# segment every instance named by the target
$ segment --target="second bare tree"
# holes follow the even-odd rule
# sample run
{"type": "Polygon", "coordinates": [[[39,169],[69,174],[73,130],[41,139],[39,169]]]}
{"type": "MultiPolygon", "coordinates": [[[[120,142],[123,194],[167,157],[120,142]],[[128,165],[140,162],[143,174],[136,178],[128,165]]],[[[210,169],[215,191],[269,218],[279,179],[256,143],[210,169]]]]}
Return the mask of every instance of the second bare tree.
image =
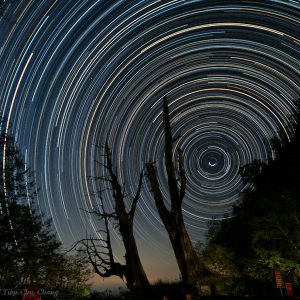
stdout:
{"type": "Polygon", "coordinates": [[[165,202],[158,179],[154,163],[147,163],[146,166],[149,180],[157,209],[161,219],[168,233],[173,249],[182,278],[183,283],[187,285],[195,285],[198,279],[207,273],[207,271],[204,265],[198,256],[193,246],[185,226],[182,211],[182,203],[186,190],[186,179],[183,154],[181,149],[177,148],[177,162],[173,162],[172,155],[174,139],[172,135],[167,97],[164,97],[163,102],[163,114],[165,141],[164,156],[165,154],[165,166],[167,174],[169,195],[170,195],[171,206],[170,210],[166,207],[165,202]],[[179,177],[178,179],[176,173],[178,163],[178,171],[179,177]]]}

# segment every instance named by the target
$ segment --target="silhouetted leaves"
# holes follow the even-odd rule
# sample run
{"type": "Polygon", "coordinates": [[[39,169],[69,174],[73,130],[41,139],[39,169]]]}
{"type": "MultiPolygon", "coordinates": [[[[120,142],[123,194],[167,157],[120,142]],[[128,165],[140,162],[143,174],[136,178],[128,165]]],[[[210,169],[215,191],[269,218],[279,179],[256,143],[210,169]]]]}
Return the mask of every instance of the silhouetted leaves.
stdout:
{"type": "Polygon", "coordinates": [[[63,253],[60,241],[57,238],[50,221],[43,221],[42,217],[35,208],[34,200],[35,196],[34,182],[31,179],[31,174],[25,167],[23,159],[14,145],[14,139],[10,136],[6,134],[6,124],[2,121],[0,131],[0,241],[0,288],[21,288],[25,284],[30,284],[34,282],[40,285],[44,288],[56,289],[60,291],[76,293],[86,287],[86,281],[90,276],[90,272],[87,268],[87,264],[82,257],[67,255],[63,253]]]}
{"type": "MultiPolygon", "coordinates": [[[[285,277],[295,280],[300,273],[300,173],[300,158],[299,154],[300,144],[299,111],[295,114],[296,118],[286,127],[286,131],[279,132],[272,140],[274,160],[270,160],[267,164],[256,161],[240,169],[240,173],[244,182],[250,184],[248,189],[243,192],[241,202],[233,207],[233,218],[217,222],[213,222],[208,233],[209,242],[203,254],[209,262],[209,249],[219,249],[219,254],[226,250],[227,254],[223,254],[223,265],[229,256],[239,274],[239,278],[250,278],[273,282],[273,271],[278,270],[284,273],[285,277]]],[[[218,259],[219,255],[215,255],[215,263],[218,259]]],[[[295,107],[299,108],[298,102],[295,102],[295,107]]]]}

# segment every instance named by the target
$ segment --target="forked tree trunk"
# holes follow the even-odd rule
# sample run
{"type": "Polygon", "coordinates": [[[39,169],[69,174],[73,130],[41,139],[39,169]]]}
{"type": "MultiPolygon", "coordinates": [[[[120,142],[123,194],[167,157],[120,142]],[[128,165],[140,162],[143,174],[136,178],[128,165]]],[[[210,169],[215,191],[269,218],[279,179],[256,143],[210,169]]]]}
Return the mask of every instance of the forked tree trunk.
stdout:
{"type": "Polygon", "coordinates": [[[139,183],[137,191],[135,196],[132,201],[131,207],[129,212],[126,211],[124,200],[124,192],[120,184],[116,175],[113,170],[111,158],[111,153],[108,145],[106,142],[105,149],[105,153],[107,161],[107,168],[109,175],[109,180],[113,192],[113,196],[115,204],[115,209],[116,219],[118,223],[119,229],[120,234],[121,234],[125,250],[125,257],[126,267],[125,276],[128,288],[131,290],[137,289],[141,289],[149,286],[149,282],[146,275],[139,257],[138,251],[136,243],[133,232],[133,221],[136,208],[137,202],[140,196],[141,189],[143,176],[143,171],[140,175],[139,183]]]}
{"type": "Polygon", "coordinates": [[[175,164],[172,159],[172,150],[174,141],[172,136],[167,98],[165,96],[164,101],[163,113],[165,140],[165,165],[167,173],[169,191],[171,203],[171,208],[169,211],[165,205],[164,200],[158,181],[155,167],[153,163],[146,164],[147,172],[155,202],[158,211],[161,219],[168,233],[182,278],[182,281],[187,285],[195,285],[196,281],[208,272],[198,256],[193,246],[185,226],[182,213],[182,202],[185,195],[186,185],[186,180],[183,156],[181,149],[177,149],[179,174],[179,181],[176,175],[176,169],[175,164]]]}

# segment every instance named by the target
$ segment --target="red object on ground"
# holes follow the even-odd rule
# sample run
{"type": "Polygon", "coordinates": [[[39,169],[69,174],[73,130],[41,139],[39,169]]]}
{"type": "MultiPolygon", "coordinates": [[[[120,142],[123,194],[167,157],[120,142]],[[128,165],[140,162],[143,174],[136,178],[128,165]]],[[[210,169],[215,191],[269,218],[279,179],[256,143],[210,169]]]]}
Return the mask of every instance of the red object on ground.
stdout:
{"type": "Polygon", "coordinates": [[[292,283],[288,282],[290,283],[285,283],[286,290],[287,296],[292,297],[294,295],[293,291],[293,287],[292,283]]]}
{"type": "Polygon", "coordinates": [[[40,296],[38,292],[39,290],[39,286],[34,284],[31,284],[26,286],[24,291],[23,300],[41,300],[41,294],[40,296]]]}
{"type": "Polygon", "coordinates": [[[280,272],[276,271],[274,271],[274,274],[276,282],[276,287],[279,288],[285,288],[282,276],[280,272]]]}

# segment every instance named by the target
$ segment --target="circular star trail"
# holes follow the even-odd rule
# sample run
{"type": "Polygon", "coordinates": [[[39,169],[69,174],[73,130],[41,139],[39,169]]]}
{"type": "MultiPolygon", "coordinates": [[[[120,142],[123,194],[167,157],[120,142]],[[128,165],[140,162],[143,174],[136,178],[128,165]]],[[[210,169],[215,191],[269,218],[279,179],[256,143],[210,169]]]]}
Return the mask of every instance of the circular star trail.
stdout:
{"type": "MultiPolygon", "coordinates": [[[[244,187],[238,174],[239,168],[255,159],[265,161],[272,156],[270,140],[279,130],[285,130],[289,121],[293,118],[294,107],[293,100],[299,98],[300,68],[300,1],[199,1],[195,0],[155,1],[95,1],[21,0],[8,5],[0,24],[0,78],[1,114],[7,118],[9,128],[25,156],[26,164],[35,171],[35,181],[39,189],[37,201],[40,209],[50,216],[61,239],[68,245],[87,234],[96,234],[99,227],[98,221],[83,211],[97,208],[97,197],[92,196],[100,187],[92,178],[103,172],[95,162],[103,159],[99,146],[107,139],[112,149],[112,157],[121,181],[125,183],[129,199],[135,193],[140,173],[146,162],[155,161],[162,190],[168,203],[167,183],[163,157],[164,141],[162,118],[162,97],[168,96],[173,133],[177,138],[174,146],[183,149],[188,184],[183,206],[185,221],[189,232],[194,242],[204,238],[207,220],[228,215],[244,187]]],[[[165,231],[157,214],[148,181],[144,180],[143,190],[135,220],[135,232],[144,256],[160,252],[168,260],[170,250],[165,231]]],[[[106,193],[107,208],[114,205],[106,193]]]]}

